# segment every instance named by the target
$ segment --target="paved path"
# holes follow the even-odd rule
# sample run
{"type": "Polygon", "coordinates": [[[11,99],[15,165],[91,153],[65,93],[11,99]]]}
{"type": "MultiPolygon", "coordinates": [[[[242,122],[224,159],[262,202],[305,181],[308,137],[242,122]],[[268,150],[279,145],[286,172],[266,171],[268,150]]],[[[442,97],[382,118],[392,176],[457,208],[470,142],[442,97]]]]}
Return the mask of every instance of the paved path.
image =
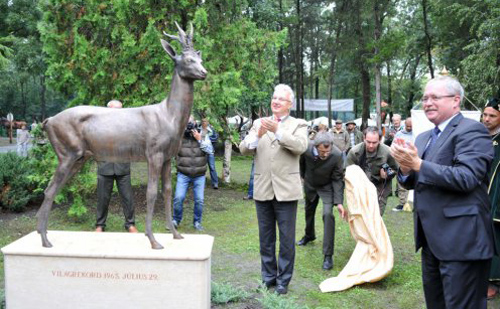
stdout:
{"type": "Polygon", "coordinates": [[[5,153],[10,151],[14,151],[15,152],[17,148],[16,144],[11,146],[1,146],[0,149],[0,153],[5,153]]]}

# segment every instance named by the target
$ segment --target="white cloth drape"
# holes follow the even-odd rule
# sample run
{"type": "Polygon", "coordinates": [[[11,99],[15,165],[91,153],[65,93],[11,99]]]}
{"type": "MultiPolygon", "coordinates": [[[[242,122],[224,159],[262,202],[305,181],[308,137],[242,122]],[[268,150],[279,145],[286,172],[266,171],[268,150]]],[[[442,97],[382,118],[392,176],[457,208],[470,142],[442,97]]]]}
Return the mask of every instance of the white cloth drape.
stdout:
{"type": "Polygon", "coordinates": [[[359,166],[355,165],[351,165],[346,168],[345,182],[346,184],[346,195],[348,207],[348,217],[351,234],[357,243],[353,253],[347,264],[337,277],[330,278],[325,280],[319,286],[322,292],[329,292],[345,290],[353,286],[367,282],[376,282],[386,277],[391,271],[393,267],[393,250],[387,230],[380,214],[376,189],[359,166]]]}

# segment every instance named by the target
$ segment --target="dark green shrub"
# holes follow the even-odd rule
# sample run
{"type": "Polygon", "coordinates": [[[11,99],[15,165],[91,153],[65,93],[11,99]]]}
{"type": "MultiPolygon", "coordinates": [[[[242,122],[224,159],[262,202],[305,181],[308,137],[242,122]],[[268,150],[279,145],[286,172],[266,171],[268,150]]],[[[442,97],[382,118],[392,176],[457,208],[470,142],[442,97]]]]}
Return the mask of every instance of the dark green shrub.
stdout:
{"type": "Polygon", "coordinates": [[[29,176],[30,176],[31,172],[28,159],[19,156],[14,152],[10,152],[0,154],[0,207],[10,211],[19,212],[23,211],[28,203],[39,197],[39,193],[35,192],[35,187],[29,176]]]}
{"type": "MultiPolygon", "coordinates": [[[[72,202],[67,214],[77,219],[82,217],[87,211],[85,204],[85,197],[91,193],[95,192],[96,186],[96,175],[90,171],[90,165],[88,161],[84,166],[75,176],[66,183],[55,198],[55,203],[63,203],[72,202]]],[[[58,162],[57,157],[51,145],[47,143],[45,144],[39,144],[33,147],[30,153],[30,166],[33,172],[28,178],[35,184],[35,192],[42,195],[57,168],[58,162]]]]}

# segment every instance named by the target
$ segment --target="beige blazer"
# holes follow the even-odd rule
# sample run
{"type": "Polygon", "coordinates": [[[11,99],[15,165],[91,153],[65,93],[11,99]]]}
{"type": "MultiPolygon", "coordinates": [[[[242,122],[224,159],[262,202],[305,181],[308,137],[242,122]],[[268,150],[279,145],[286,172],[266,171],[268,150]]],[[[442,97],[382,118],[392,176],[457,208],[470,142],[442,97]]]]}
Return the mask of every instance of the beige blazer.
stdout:
{"type": "MultiPolygon", "coordinates": [[[[279,128],[282,133],[281,141],[278,141],[273,132],[268,132],[260,138],[256,149],[248,149],[245,140],[240,143],[239,148],[243,155],[255,154],[254,194],[253,195],[254,199],[260,201],[265,201],[272,200],[275,196],[278,201],[293,201],[303,198],[303,189],[301,184],[299,163],[301,154],[306,151],[308,143],[307,130],[307,123],[302,119],[297,119],[289,116],[282,121],[279,128]]],[[[254,122],[254,124],[248,133],[256,135],[260,126],[260,118],[254,122]]]]}

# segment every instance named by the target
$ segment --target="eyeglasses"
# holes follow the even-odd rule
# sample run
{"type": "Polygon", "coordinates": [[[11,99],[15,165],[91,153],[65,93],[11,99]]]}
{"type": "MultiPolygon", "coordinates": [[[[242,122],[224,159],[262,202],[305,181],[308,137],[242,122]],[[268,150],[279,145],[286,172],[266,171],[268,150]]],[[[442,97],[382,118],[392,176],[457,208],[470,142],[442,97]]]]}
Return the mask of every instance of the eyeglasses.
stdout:
{"type": "Polygon", "coordinates": [[[289,102],[291,101],[283,97],[278,97],[274,96],[273,95],[272,100],[276,100],[280,102],[289,102]]]}
{"type": "Polygon", "coordinates": [[[424,103],[428,102],[430,100],[432,102],[436,102],[444,98],[450,97],[454,97],[457,95],[444,95],[442,96],[431,96],[427,97],[425,96],[421,98],[421,102],[424,103]]]}

